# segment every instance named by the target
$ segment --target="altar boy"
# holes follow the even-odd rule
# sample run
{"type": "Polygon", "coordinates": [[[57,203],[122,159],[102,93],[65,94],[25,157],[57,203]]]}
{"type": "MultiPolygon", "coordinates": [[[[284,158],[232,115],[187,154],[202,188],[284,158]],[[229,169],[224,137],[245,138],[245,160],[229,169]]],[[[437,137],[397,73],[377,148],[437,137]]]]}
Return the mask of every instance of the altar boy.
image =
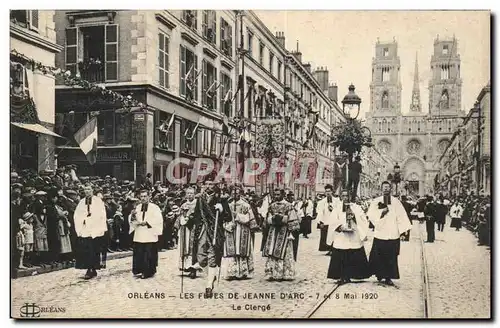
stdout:
{"type": "Polygon", "coordinates": [[[132,270],[134,275],[146,279],[154,276],[158,263],[158,247],[157,249],[158,236],[162,234],[163,230],[163,217],[160,208],[156,205],[150,202],[149,192],[143,189],[140,193],[140,203],[132,212],[129,219],[130,225],[130,233],[134,232],[133,243],[133,261],[132,270]]]}

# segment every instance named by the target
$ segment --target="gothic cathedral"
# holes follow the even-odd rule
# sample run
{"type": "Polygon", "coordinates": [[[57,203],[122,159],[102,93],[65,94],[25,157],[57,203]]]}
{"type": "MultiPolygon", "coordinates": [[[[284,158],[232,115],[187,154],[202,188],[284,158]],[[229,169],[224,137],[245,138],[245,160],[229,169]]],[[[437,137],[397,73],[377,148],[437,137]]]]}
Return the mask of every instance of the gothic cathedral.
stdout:
{"type": "Polygon", "coordinates": [[[461,123],[464,113],[461,109],[461,91],[462,81],[460,75],[460,57],[457,50],[457,41],[455,37],[443,40],[438,37],[434,40],[434,50],[430,62],[432,77],[429,83],[429,109],[427,113],[423,113],[420,95],[418,65],[418,57],[415,58],[414,78],[409,113],[402,114],[401,107],[401,90],[400,69],[401,65],[396,41],[382,43],[377,40],[375,57],[372,61],[372,80],[370,86],[370,110],[367,114],[367,124],[370,128],[375,146],[382,154],[389,157],[394,164],[398,163],[401,169],[401,177],[404,181],[399,185],[412,195],[419,196],[432,193],[434,180],[438,170],[436,164],[452,137],[456,127],[461,123]]]}

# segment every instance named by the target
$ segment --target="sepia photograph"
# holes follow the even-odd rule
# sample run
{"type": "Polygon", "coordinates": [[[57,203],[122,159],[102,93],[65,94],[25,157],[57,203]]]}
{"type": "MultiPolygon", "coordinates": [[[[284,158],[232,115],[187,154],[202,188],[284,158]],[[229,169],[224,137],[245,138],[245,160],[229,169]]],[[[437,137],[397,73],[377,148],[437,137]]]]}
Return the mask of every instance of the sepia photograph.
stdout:
{"type": "Polygon", "coordinates": [[[485,10],[342,10],[145,9],[9,10],[10,74],[10,318],[16,320],[81,319],[492,319],[491,136],[491,11],[485,10]]]}

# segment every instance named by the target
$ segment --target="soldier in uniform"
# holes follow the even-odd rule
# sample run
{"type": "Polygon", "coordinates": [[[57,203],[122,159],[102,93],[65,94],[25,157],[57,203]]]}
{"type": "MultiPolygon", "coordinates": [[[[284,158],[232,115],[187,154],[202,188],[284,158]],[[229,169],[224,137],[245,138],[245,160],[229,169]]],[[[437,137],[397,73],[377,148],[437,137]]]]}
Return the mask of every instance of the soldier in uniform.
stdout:
{"type": "Polygon", "coordinates": [[[252,236],[253,232],[258,228],[251,206],[245,199],[241,197],[243,192],[242,188],[236,187],[234,193],[234,199],[230,202],[229,207],[232,213],[232,221],[224,223],[224,232],[225,236],[224,247],[224,257],[222,262],[224,270],[224,276],[226,280],[241,279],[251,278],[253,276],[254,268],[253,252],[254,246],[252,236]]]}
{"type": "Polygon", "coordinates": [[[292,205],[284,199],[284,190],[278,190],[276,196],[275,201],[269,206],[269,213],[265,223],[269,226],[269,231],[264,245],[263,256],[268,258],[265,265],[265,275],[268,280],[293,280],[295,277],[295,262],[293,256],[293,233],[300,229],[299,221],[292,205]]]}

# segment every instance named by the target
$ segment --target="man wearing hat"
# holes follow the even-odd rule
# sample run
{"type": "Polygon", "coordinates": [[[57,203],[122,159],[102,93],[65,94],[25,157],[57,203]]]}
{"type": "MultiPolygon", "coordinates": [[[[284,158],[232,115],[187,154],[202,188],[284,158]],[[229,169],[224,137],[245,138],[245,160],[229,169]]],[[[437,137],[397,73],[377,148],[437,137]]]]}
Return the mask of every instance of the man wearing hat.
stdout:
{"type": "Polygon", "coordinates": [[[93,196],[93,191],[90,185],[84,186],[85,198],[80,201],[75,210],[74,217],[75,229],[79,240],[76,255],[76,260],[75,269],[87,269],[84,279],[90,279],[98,275],[96,270],[100,269],[100,238],[104,235],[107,230],[107,222],[105,206],[103,202],[99,197],[93,196]]]}
{"type": "Polygon", "coordinates": [[[349,164],[348,169],[348,189],[350,193],[350,197],[352,202],[356,201],[358,185],[359,185],[360,176],[362,172],[361,157],[356,155],[355,160],[355,161],[349,164]]]}

